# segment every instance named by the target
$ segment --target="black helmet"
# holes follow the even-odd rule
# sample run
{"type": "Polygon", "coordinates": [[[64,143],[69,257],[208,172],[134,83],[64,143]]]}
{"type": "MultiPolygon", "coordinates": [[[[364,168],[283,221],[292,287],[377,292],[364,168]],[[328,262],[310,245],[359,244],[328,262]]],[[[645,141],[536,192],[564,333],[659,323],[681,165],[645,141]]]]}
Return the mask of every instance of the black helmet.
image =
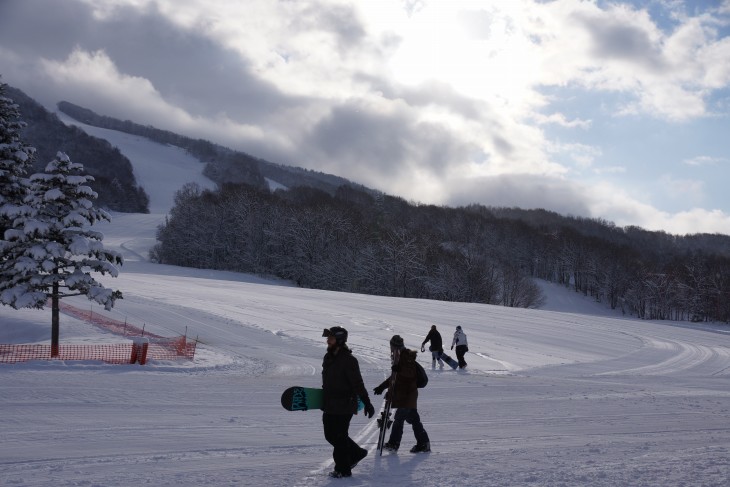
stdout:
{"type": "Polygon", "coordinates": [[[403,348],[404,346],[404,342],[403,338],[399,335],[395,335],[391,338],[390,343],[390,345],[395,348],[403,348]]]}
{"type": "Polygon", "coordinates": [[[346,329],[339,326],[335,326],[328,329],[324,329],[322,336],[324,337],[328,337],[332,336],[335,337],[336,343],[338,346],[342,346],[347,342],[348,333],[346,329]]]}

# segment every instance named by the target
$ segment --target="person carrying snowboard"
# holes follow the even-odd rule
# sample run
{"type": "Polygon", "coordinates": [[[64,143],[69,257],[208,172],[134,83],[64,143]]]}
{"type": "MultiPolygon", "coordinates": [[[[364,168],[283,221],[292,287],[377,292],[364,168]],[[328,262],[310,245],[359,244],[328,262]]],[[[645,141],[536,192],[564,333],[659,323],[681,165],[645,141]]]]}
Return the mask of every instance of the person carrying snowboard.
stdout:
{"type": "Polygon", "coordinates": [[[430,341],[429,351],[432,353],[432,369],[435,369],[437,360],[441,369],[443,369],[444,363],[442,359],[443,349],[441,336],[437,329],[436,325],[433,325],[422,343],[421,348],[421,352],[425,352],[425,344],[430,341]]]}
{"type": "Polygon", "coordinates": [[[451,347],[452,351],[456,345],[456,354],[460,369],[464,369],[467,365],[467,364],[464,358],[465,355],[468,350],[467,337],[460,326],[456,326],[456,331],[455,331],[451,347]]]}
{"type": "Polygon", "coordinates": [[[336,326],[323,331],[323,336],[327,338],[327,352],[324,357],[322,366],[323,412],[322,418],[325,438],[333,447],[334,470],[328,475],[335,478],[350,477],[352,468],[368,454],[368,450],[360,447],[349,437],[349,427],[352,417],[357,411],[359,397],[365,405],[364,414],[371,419],[375,412],[362,378],[358,362],[346,344],[348,333],[344,328],[336,326]]]}
{"type": "Polygon", "coordinates": [[[411,423],[417,444],[411,448],[410,452],[414,453],[425,452],[430,452],[430,441],[427,433],[421,421],[417,408],[417,400],[418,396],[416,360],[417,352],[405,348],[403,338],[396,334],[390,340],[393,374],[373,390],[377,396],[387,389],[392,401],[392,407],[397,408],[393,422],[389,440],[382,446],[386,450],[396,452],[399,448],[403,432],[404,422],[411,423]]]}

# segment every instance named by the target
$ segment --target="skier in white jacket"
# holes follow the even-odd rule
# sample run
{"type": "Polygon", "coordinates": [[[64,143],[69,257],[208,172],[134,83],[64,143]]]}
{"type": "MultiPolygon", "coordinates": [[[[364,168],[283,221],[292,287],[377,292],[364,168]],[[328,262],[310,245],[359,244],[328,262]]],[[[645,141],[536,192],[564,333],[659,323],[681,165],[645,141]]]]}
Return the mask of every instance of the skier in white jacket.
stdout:
{"type": "Polygon", "coordinates": [[[461,326],[456,326],[456,331],[455,331],[451,347],[452,351],[456,345],[456,354],[460,369],[466,368],[467,364],[464,358],[465,353],[468,352],[467,336],[462,330],[461,326]]]}

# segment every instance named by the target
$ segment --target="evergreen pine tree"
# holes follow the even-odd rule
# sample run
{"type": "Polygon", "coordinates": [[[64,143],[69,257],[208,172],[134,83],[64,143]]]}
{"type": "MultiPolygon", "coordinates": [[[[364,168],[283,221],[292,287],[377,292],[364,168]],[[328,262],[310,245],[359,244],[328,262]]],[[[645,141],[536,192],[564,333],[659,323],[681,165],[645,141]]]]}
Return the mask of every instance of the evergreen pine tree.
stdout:
{"type": "Polygon", "coordinates": [[[17,215],[11,228],[6,231],[3,247],[4,260],[2,268],[4,278],[0,285],[0,302],[18,309],[28,307],[43,308],[50,298],[52,309],[52,355],[57,357],[59,337],[59,300],[64,297],[84,295],[111,310],[116,299],[122,298],[122,292],[106,288],[89,274],[94,272],[118,276],[117,266],[123,263],[121,254],[103,248],[103,235],[89,228],[100,220],[110,221],[110,216],[103,210],[94,208],[92,201],[98,195],[86,184],[94,178],[83,173],[83,165],[72,163],[66,154],[59,152],[42,173],[33,174],[30,178],[30,192],[24,201],[32,212],[17,215]]]}
{"type": "MultiPolygon", "coordinates": [[[[28,190],[26,177],[32,165],[35,148],[25,145],[20,138],[20,131],[26,124],[20,120],[19,108],[13,101],[5,96],[7,85],[0,81],[0,239],[4,238],[5,230],[11,226],[13,221],[18,215],[28,211],[23,202],[28,190]]],[[[0,262],[5,258],[0,245],[0,262]]],[[[0,274],[0,279],[4,278],[0,274]]]]}

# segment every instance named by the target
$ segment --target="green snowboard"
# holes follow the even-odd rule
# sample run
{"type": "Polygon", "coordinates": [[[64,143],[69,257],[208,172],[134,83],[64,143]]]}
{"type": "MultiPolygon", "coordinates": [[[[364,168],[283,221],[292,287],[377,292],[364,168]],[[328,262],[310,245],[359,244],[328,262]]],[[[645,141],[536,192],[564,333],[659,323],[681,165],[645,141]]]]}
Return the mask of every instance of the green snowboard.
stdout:
{"type": "MultiPolygon", "coordinates": [[[[281,402],[283,407],[290,411],[306,411],[311,409],[320,410],[323,408],[323,390],[320,388],[311,388],[296,386],[287,388],[281,395],[281,402]]],[[[358,397],[358,411],[364,408],[363,402],[358,397]]]]}

